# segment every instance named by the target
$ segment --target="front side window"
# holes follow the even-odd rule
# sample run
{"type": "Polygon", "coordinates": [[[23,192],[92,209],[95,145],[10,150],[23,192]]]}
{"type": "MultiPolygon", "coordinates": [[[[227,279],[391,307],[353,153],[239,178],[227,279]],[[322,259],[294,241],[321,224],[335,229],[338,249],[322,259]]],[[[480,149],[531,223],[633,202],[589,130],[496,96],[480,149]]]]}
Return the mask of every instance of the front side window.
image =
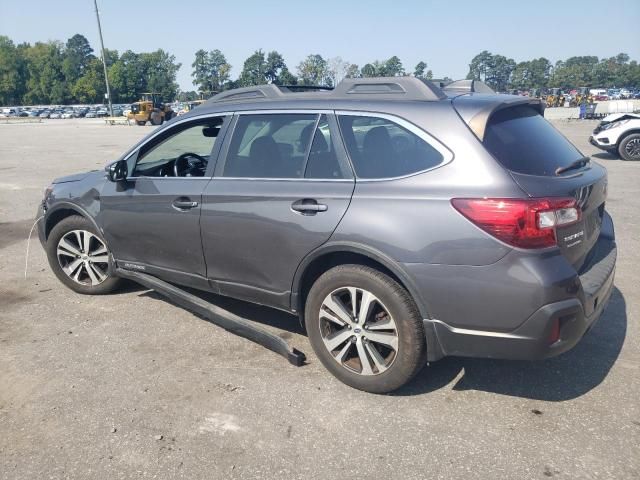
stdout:
{"type": "Polygon", "coordinates": [[[390,178],[409,175],[435,167],[444,161],[443,154],[419,136],[394,122],[385,118],[370,116],[363,116],[341,115],[339,119],[340,129],[344,138],[346,147],[358,177],[365,179],[371,179],[390,178]]]}
{"type": "Polygon", "coordinates": [[[160,136],[159,140],[153,141],[149,144],[142,147],[139,153],[134,170],[133,176],[169,177],[176,176],[204,176],[210,156],[224,120],[223,116],[209,119],[196,121],[188,124],[176,126],[160,136]]]}
{"type": "Polygon", "coordinates": [[[303,178],[307,156],[312,138],[312,133],[318,119],[318,114],[257,114],[255,115],[241,115],[237,121],[228,151],[222,177],[276,178],[303,178]]]}

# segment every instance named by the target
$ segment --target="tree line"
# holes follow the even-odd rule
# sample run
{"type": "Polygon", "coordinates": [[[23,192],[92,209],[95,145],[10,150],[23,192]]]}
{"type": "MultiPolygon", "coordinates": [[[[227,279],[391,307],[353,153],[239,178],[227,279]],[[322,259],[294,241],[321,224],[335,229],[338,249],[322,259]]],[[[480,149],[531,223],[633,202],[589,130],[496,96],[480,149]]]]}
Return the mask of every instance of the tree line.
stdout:
{"type": "Polygon", "coordinates": [[[566,89],[582,87],[592,87],[608,88],[619,87],[640,88],[640,66],[636,60],[630,60],[629,54],[621,53],[613,57],[599,59],[597,56],[576,56],[563,60],[558,61],[554,64],[544,57],[516,63],[514,60],[498,54],[493,54],[485,50],[474,57],[471,62],[469,68],[468,79],[481,79],[497,91],[543,89],[552,87],[566,89]]]}
{"type": "MultiPolygon", "coordinates": [[[[102,103],[105,99],[104,71],[101,58],[96,56],[87,39],[80,34],[76,34],[64,43],[56,41],[14,44],[7,36],[0,36],[0,105],[60,104],[79,103],[102,103]]],[[[152,52],[138,53],[128,50],[120,55],[118,51],[105,49],[105,57],[113,102],[129,102],[137,99],[143,91],[159,91],[164,98],[173,99],[178,91],[176,75],[181,65],[174,56],[160,49],[152,52]]]]}
{"type": "MultiPolygon", "coordinates": [[[[113,102],[126,103],[139,99],[142,92],[149,91],[159,92],[165,100],[193,100],[227,89],[269,83],[280,85],[319,85],[332,87],[344,78],[412,75],[424,79],[433,79],[433,73],[423,60],[412,68],[406,69],[398,56],[373,61],[360,66],[337,57],[325,59],[319,54],[310,54],[298,64],[293,71],[288,67],[282,54],[276,51],[257,50],[246,59],[237,78],[231,78],[232,67],[220,50],[197,50],[192,66],[193,91],[180,91],[175,77],[181,66],[171,54],[161,49],[151,52],[138,53],[128,50],[121,53],[106,49],[105,57],[113,102]]],[[[96,55],[88,40],[82,35],[76,34],[63,43],[58,41],[14,44],[7,36],[0,36],[0,105],[91,103],[102,103],[105,99],[104,71],[101,58],[96,55]]],[[[554,64],[544,57],[517,63],[512,59],[483,50],[471,60],[467,78],[481,79],[498,91],[541,89],[549,87],[640,87],[640,66],[626,54],[621,53],[614,57],[603,59],[593,56],[572,57],[554,64]]]]}

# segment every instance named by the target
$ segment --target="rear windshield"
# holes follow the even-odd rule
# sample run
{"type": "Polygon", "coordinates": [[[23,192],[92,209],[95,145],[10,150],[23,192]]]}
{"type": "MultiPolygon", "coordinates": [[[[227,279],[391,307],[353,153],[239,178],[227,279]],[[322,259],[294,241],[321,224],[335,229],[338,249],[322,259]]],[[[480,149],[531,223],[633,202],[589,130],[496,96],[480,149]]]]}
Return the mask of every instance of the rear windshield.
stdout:
{"type": "Polygon", "coordinates": [[[533,108],[526,106],[520,106],[499,111],[491,117],[485,131],[484,145],[491,154],[507,169],[517,173],[546,176],[554,176],[557,168],[567,166],[584,156],[575,147],[533,108]]]}

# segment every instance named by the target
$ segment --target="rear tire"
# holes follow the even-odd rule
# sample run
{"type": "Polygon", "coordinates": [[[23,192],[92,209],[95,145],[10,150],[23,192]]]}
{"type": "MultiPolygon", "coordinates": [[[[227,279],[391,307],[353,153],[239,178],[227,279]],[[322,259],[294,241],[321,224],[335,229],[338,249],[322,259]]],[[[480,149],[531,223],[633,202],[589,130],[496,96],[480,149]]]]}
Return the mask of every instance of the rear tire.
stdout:
{"type": "Polygon", "coordinates": [[[144,126],[146,125],[146,121],[136,121],[136,124],[139,126],[144,126]]]}
{"type": "Polygon", "coordinates": [[[354,388],[374,393],[386,393],[398,389],[409,381],[420,371],[426,359],[426,345],[422,319],[412,298],[404,288],[388,276],[372,268],[359,265],[343,265],[331,269],[319,277],[313,285],[307,297],[305,308],[305,323],[310,342],[316,354],[325,367],[342,382],[354,388]]]}
{"type": "Polygon", "coordinates": [[[83,217],[74,215],[65,218],[55,225],[48,237],[46,245],[46,251],[49,263],[54,273],[63,284],[77,293],[97,295],[110,293],[117,288],[121,280],[114,275],[115,268],[112,256],[104,240],[90,221],[83,217]]]}
{"type": "Polygon", "coordinates": [[[618,148],[618,152],[621,158],[628,161],[640,161],[640,133],[636,133],[625,136],[620,143],[618,148]]]}

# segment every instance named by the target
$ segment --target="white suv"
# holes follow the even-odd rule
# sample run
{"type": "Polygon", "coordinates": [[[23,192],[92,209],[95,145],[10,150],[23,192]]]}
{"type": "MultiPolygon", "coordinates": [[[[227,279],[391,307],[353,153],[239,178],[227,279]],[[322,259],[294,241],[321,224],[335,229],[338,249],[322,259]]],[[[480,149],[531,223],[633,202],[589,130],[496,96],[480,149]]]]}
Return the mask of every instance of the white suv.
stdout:
{"type": "Polygon", "coordinates": [[[623,160],[640,160],[640,114],[628,113],[618,113],[606,116],[595,129],[589,140],[591,144],[601,149],[614,154],[617,152],[623,160]]]}

